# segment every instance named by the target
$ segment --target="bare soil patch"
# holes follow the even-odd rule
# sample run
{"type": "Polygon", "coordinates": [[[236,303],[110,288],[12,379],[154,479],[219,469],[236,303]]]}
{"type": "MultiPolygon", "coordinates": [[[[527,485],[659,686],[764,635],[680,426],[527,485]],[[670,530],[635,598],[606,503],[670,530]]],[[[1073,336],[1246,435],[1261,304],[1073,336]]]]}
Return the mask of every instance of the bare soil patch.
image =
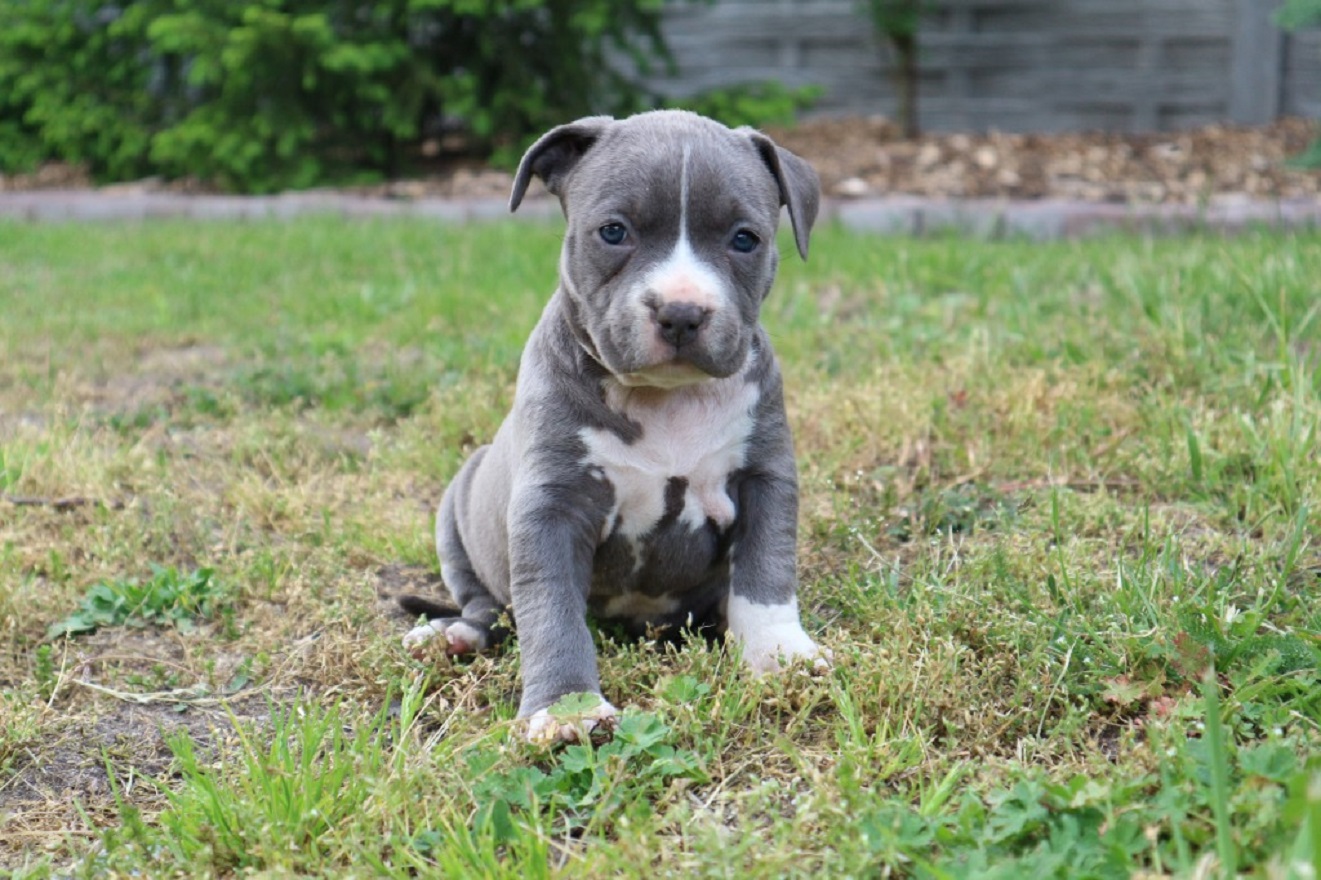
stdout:
{"type": "MultiPolygon", "coordinates": [[[[121,821],[115,803],[119,798],[150,814],[165,805],[166,797],[157,782],[168,779],[174,759],[168,738],[184,732],[201,750],[211,750],[234,732],[234,723],[263,719],[270,709],[266,697],[257,693],[213,694],[200,684],[176,689],[165,681],[170,672],[182,672],[187,680],[194,680],[199,659],[182,644],[180,634],[171,631],[112,628],[79,641],[60,678],[58,707],[45,710],[60,717],[43,721],[44,736],[29,743],[11,772],[0,783],[0,865],[13,865],[39,852],[59,849],[72,837],[90,837],[93,828],[121,821]],[[157,688],[143,689],[147,679],[160,682],[157,688]],[[136,678],[137,686],[124,686],[123,680],[136,678]]],[[[207,650],[203,653],[222,676],[228,675],[239,659],[207,650]]],[[[193,639],[200,644],[208,639],[200,634],[193,639]]]]}
{"type": "Polygon", "coordinates": [[[428,567],[401,563],[391,563],[376,569],[374,585],[377,609],[383,616],[405,620],[410,617],[398,604],[399,597],[406,595],[416,595],[430,598],[439,603],[452,601],[438,573],[428,567]]]}

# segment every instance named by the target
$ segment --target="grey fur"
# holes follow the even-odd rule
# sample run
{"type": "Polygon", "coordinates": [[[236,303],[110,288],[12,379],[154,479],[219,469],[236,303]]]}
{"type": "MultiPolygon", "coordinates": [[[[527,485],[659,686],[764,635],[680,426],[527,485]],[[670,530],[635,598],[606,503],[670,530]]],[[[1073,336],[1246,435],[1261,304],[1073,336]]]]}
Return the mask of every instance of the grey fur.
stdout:
{"type": "Polygon", "coordinates": [[[490,445],[477,450],[444,493],[436,524],[444,581],[461,610],[460,620],[481,636],[475,650],[501,637],[495,622],[508,609],[517,625],[523,665],[520,717],[530,716],[570,692],[601,692],[587,614],[619,622],[632,633],[688,625],[722,632],[731,595],[776,609],[794,602],[797,489],[793,449],[782,400],[781,376],[758,312],[773,283],[777,262],[775,235],[782,205],[787,207],[798,250],[805,258],[820,191],[812,168],[752,129],[733,130],[689,112],[655,111],[619,121],[593,116],[551,130],[528,150],[516,174],[509,207],[516,209],[535,175],[560,199],[567,221],[558,286],[529,340],[521,360],[514,406],[490,445]],[[633,469],[634,460],[664,459],[663,435],[681,447],[711,427],[737,434],[682,474],[633,469]],[[692,425],[645,419],[673,404],[692,425]],[[711,486],[708,471],[725,460],[737,462],[711,486]],[[604,226],[624,227],[621,244],[608,243],[604,226]],[[685,228],[691,259],[673,256],[685,228]],[[750,253],[739,250],[751,234],[759,243],[750,253]]]}

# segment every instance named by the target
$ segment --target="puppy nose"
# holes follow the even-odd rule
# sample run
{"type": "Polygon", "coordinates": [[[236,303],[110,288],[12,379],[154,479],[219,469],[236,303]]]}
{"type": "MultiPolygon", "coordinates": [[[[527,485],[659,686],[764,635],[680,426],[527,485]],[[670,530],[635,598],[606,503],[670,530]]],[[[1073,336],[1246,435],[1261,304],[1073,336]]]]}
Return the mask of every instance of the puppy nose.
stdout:
{"type": "Polygon", "coordinates": [[[663,305],[655,312],[654,319],[658,326],[661,337],[667,342],[677,348],[693,341],[706,321],[710,311],[695,304],[687,302],[671,302],[663,305]]]}

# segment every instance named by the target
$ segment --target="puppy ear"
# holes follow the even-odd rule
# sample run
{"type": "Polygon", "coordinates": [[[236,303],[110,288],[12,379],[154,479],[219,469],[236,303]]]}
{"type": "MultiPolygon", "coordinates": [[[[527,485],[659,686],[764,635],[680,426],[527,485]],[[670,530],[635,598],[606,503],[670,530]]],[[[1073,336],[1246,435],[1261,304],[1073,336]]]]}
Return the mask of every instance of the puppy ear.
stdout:
{"type": "Polygon", "coordinates": [[[787,206],[797,248],[804,261],[808,254],[808,242],[811,229],[817,217],[820,195],[819,179],[811,165],[796,155],[776,145],[770,138],[751,128],[744,128],[779,185],[781,205],[787,206]]]}
{"type": "Polygon", "coordinates": [[[516,173],[510,199],[510,211],[515,211],[521,202],[533,175],[541,178],[551,193],[560,196],[567,175],[613,120],[610,116],[592,116],[553,128],[536,141],[523,156],[516,173]]]}

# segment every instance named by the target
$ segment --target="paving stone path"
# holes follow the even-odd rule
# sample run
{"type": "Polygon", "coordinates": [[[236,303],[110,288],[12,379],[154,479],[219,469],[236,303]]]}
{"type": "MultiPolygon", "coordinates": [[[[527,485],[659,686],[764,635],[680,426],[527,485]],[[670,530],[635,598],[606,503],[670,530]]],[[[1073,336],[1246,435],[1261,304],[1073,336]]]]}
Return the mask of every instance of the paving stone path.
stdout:
{"type": "MultiPolygon", "coordinates": [[[[1243,196],[1221,196],[1197,206],[1167,204],[1129,205],[1048,199],[1027,201],[937,199],[909,196],[892,197],[826,200],[822,207],[822,222],[836,221],[848,229],[880,233],[918,235],[957,232],[985,238],[1016,237],[1044,240],[1085,236],[1115,230],[1168,234],[1198,230],[1232,233],[1257,228],[1321,228],[1321,199],[1262,201],[1243,196]]],[[[0,217],[34,222],[67,221],[136,221],[154,218],[227,219],[285,218],[316,213],[354,217],[403,216],[452,222],[486,221],[510,216],[503,198],[415,199],[374,198],[335,192],[307,192],[265,196],[190,195],[164,192],[109,192],[94,190],[40,190],[0,193],[0,217]]],[[[514,217],[543,221],[560,216],[557,202],[544,196],[527,200],[514,217]]]]}

